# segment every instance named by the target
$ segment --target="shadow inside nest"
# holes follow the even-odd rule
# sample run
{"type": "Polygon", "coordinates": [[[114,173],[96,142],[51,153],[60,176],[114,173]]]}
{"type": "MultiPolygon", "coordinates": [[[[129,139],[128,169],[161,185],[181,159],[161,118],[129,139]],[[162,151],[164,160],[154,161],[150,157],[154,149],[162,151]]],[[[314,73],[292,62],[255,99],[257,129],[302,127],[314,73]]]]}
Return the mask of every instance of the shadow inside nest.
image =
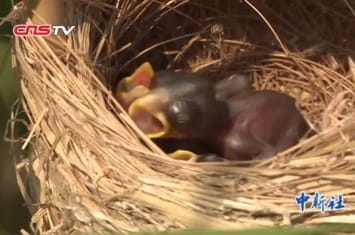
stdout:
{"type": "MultiPolygon", "coordinates": [[[[233,55],[234,61],[245,62],[241,68],[246,69],[251,63],[256,63],[264,56],[270,54],[280,49],[279,43],[260,17],[246,4],[230,1],[209,1],[207,5],[202,1],[192,1],[191,3],[172,6],[165,14],[160,15],[159,7],[161,3],[150,4],[148,10],[133,22],[127,23],[131,18],[129,16],[122,20],[121,24],[130,27],[117,28],[117,25],[112,25],[114,29],[105,55],[101,64],[111,65],[111,72],[109,78],[111,87],[115,87],[119,79],[128,75],[143,62],[149,61],[156,70],[165,68],[190,70],[215,60],[221,61],[214,67],[222,67],[231,60],[223,56],[233,55]],[[120,57],[117,56],[119,50],[120,57]]],[[[351,20],[345,18],[350,14],[344,4],[335,4],[324,1],[313,3],[302,1],[290,4],[290,6],[304,8],[310,11],[303,11],[289,12],[283,4],[267,1],[263,3],[254,3],[281,37],[287,41],[287,47],[292,51],[297,51],[306,56],[314,59],[327,53],[341,56],[345,59],[350,51],[345,48],[354,48],[353,41],[354,30],[351,26],[351,20]],[[342,11],[345,15],[338,15],[336,20],[326,16],[318,21],[313,19],[309,24],[297,19],[308,18],[321,13],[322,9],[327,9],[331,12],[342,11]],[[341,28],[334,26],[335,22],[339,22],[346,30],[339,32],[341,28]]],[[[107,25],[107,20],[115,16],[115,12],[108,12],[104,18],[103,27],[107,25]]],[[[211,72],[211,65],[207,68],[211,72]]],[[[99,36],[96,40],[100,40],[99,36]]]]}

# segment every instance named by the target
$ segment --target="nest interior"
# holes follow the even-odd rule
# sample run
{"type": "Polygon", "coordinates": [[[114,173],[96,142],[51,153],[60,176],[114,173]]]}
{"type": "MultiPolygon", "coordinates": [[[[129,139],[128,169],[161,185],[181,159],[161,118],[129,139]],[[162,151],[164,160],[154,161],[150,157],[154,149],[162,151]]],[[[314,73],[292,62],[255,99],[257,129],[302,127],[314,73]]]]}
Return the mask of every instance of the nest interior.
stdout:
{"type": "MultiPolygon", "coordinates": [[[[112,92],[118,80],[128,74],[145,61],[151,62],[155,69],[185,70],[203,73],[212,78],[219,79],[235,71],[246,73],[253,77],[255,89],[269,89],[283,91],[295,97],[309,123],[316,129],[320,126],[324,110],[339,93],[355,91],[355,66],[351,60],[355,47],[352,7],[348,1],[234,1],[230,0],[188,1],[119,1],[78,0],[66,2],[66,14],[69,25],[77,25],[77,30],[66,39],[31,37],[16,37],[13,46],[15,64],[21,78],[22,104],[29,119],[27,136],[18,139],[24,152],[16,154],[19,186],[33,215],[31,223],[38,232],[109,231],[130,232],[192,228],[237,229],[307,223],[354,222],[355,138],[355,124],[352,112],[354,101],[352,96],[344,98],[344,109],[337,115],[331,112],[332,125],[325,131],[302,141],[296,146],[266,161],[253,164],[235,163],[226,165],[192,163],[172,160],[159,148],[141,133],[113,97],[112,92]],[[345,194],[346,210],[321,214],[317,209],[301,214],[294,198],[300,191],[314,192],[318,191],[328,195],[340,193],[345,194]]],[[[16,8],[23,21],[27,20],[23,4],[16,8]]],[[[19,123],[15,117],[10,123],[19,123]]],[[[20,114],[16,108],[14,117],[20,114]]]]}

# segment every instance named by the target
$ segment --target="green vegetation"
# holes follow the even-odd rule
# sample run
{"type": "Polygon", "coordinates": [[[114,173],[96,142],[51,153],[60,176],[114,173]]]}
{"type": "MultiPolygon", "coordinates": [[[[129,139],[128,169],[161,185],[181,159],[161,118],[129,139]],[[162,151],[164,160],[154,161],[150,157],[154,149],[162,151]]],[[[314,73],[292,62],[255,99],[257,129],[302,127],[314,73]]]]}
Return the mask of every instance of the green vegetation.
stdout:
{"type": "MultiPolygon", "coordinates": [[[[0,234],[19,234],[19,230],[22,228],[27,228],[29,219],[28,216],[28,211],[24,204],[22,197],[19,192],[17,185],[14,168],[14,164],[12,158],[9,154],[9,145],[3,139],[6,123],[9,118],[11,107],[17,98],[17,89],[12,68],[11,55],[11,46],[10,41],[12,32],[10,23],[6,23],[0,27],[0,139],[0,185],[2,185],[2,189],[0,193],[0,234]]],[[[0,17],[6,16],[9,12],[11,8],[11,1],[7,0],[1,2],[0,13],[0,17]]]]}

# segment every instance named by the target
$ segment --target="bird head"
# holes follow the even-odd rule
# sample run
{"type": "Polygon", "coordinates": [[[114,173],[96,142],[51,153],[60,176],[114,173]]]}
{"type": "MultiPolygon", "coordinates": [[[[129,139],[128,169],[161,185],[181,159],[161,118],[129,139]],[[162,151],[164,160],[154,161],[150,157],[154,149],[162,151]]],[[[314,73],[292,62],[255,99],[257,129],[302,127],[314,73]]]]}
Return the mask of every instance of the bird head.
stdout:
{"type": "Polygon", "coordinates": [[[206,131],[216,129],[221,120],[228,115],[227,105],[222,101],[215,100],[215,91],[214,84],[209,80],[194,73],[187,72],[161,71],[154,73],[154,71],[149,63],[144,63],[130,76],[124,79],[119,83],[116,94],[117,99],[125,105],[129,115],[135,122],[140,129],[150,138],[186,138],[204,135],[206,131]]]}

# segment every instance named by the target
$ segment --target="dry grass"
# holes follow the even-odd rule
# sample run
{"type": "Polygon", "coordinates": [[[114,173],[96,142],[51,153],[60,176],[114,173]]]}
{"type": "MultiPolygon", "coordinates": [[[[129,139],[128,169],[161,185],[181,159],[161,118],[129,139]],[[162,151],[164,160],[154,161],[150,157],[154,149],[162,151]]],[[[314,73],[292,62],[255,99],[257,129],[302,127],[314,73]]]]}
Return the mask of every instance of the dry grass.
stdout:
{"type": "MultiPolygon", "coordinates": [[[[115,230],[124,233],[145,230],[163,230],[185,228],[237,229],[306,223],[355,223],[355,120],[351,111],[354,107],[354,97],[350,95],[347,107],[330,128],[269,160],[261,163],[201,164],[176,161],[170,159],[137,129],[111,94],[111,87],[117,83],[117,79],[129,73],[143,61],[148,60],[156,67],[199,71],[217,79],[236,70],[249,73],[255,80],[255,89],[271,89],[284,91],[296,97],[309,123],[318,131],[324,109],[337,94],[343,91],[355,92],[355,68],[351,59],[355,53],[353,1],[266,1],[248,2],[211,0],[207,1],[117,1],[75,0],[66,8],[70,25],[78,25],[77,31],[66,40],[57,40],[38,37],[16,37],[13,45],[16,67],[21,77],[22,103],[29,118],[28,136],[21,141],[22,149],[29,149],[28,154],[19,154],[16,158],[20,188],[33,214],[32,222],[39,234],[85,231],[115,230]],[[301,190],[309,192],[319,191],[328,195],[341,192],[345,194],[347,209],[338,213],[332,212],[322,215],[315,210],[301,215],[293,198],[301,190]]],[[[22,20],[26,19],[19,6],[16,16],[22,20]]],[[[14,112],[13,127],[18,113],[14,112]]]]}

